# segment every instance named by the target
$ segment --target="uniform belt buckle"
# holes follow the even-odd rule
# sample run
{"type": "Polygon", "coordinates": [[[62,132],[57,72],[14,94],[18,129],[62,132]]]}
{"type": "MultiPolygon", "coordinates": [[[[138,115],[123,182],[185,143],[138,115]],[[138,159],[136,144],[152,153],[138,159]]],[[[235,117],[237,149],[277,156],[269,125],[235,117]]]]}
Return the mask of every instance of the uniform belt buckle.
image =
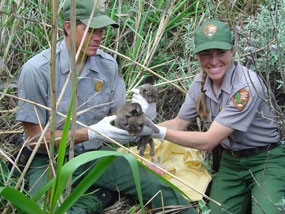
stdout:
{"type": "Polygon", "coordinates": [[[231,150],[231,155],[236,158],[239,157],[239,156],[234,153],[235,152],[231,150]]]}

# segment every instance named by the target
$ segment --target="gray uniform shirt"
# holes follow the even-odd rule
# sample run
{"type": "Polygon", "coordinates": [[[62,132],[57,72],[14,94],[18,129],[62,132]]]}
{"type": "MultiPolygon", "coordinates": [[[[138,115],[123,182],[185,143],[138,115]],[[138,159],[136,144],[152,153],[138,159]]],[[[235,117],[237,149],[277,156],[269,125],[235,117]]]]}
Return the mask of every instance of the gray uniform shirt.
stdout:
{"type": "MultiPolygon", "coordinates": [[[[205,121],[207,127],[208,129],[214,120],[223,125],[234,129],[235,131],[221,143],[224,148],[236,151],[258,147],[265,146],[271,143],[278,142],[280,139],[280,135],[277,127],[273,120],[274,117],[268,106],[260,97],[265,97],[266,89],[264,85],[256,73],[239,64],[232,64],[225,74],[222,85],[216,97],[212,88],[212,80],[208,77],[207,77],[204,88],[206,99],[206,104],[209,111],[209,117],[205,121]],[[233,97],[242,89],[249,92],[249,97],[248,102],[242,110],[240,110],[234,105],[234,101],[233,97]]],[[[197,99],[201,92],[201,87],[202,73],[199,73],[194,79],[187,93],[185,101],[180,109],[178,115],[182,120],[190,121],[198,115],[195,106],[197,99]]]]}
{"type": "MultiPolygon", "coordinates": [[[[84,68],[78,77],[77,90],[77,112],[80,112],[91,107],[96,107],[77,116],[77,120],[87,125],[95,124],[110,113],[115,113],[118,107],[125,103],[126,99],[126,91],[123,79],[119,76],[117,62],[109,55],[98,48],[96,56],[88,57],[84,68]],[[105,104],[111,102],[111,104],[105,104]],[[101,83],[103,83],[101,88],[101,83]]],[[[51,107],[50,90],[50,48],[43,51],[26,62],[22,67],[19,74],[19,80],[18,93],[19,97],[24,98],[48,107],[51,107]]],[[[64,39],[57,44],[56,55],[56,72],[55,82],[56,100],[59,96],[70,71],[70,57],[64,39]]],[[[19,110],[16,119],[20,121],[30,122],[36,124],[46,125],[50,117],[50,112],[40,107],[36,107],[40,120],[39,122],[34,109],[34,105],[27,102],[19,101],[19,110]]],[[[58,111],[66,115],[68,111],[70,101],[72,92],[72,84],[70,79],[69,81],[62,100],[57,108],[58,111]]],[[[75,145],[75,153],[79,154],[85,151],[96,149],[101,146],[101,142],[95,140],[85,142],[75,145]]],[[[63,129],[64,124],[62,123],[57,125],[57,129],[63,129]]],[[[59,121],[64,118],[57,116],[56,120],[59,121]]],[[[76,128],[81,128],[78,124],[76,128]]]]}

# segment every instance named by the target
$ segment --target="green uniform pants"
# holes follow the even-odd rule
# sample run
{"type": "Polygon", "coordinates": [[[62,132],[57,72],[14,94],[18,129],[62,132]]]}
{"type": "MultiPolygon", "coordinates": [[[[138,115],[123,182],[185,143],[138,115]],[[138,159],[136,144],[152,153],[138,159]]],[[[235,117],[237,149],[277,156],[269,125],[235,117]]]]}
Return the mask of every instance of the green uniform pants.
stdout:
{"type": "MultiPolygon", "coordinates": [[[[112,191],[117,191],[117,187],[121,194],[130,196],[133,198],[137,199],[137,194],[135,185],[130,167],[125,158],[121,157],[117,157],[107,169],[94,184],[94,190],[101,188],[108,189],[112,191]]],[[[164,206],[177,205],[184,205],[191,206],[190,202],[187,200],[179,193],[159,179],[154,175],[145,169],[143,167],[139,166],[140,179],[141,183],[141,187],[143,198],[146,201],[150,200],[156,193],[160,191],[162,192],[162,198],[160,193],[151,201],[151,207],[156,208],[162,207],[162,199],[164,206]]],[[[32,186],[38,178],[42,175],[47,166],[48,159],[44,157],[35,157],[29,170],[27,174],[27,178],[32,186]]],[[[97,162],[91,161],[86,164],[82,166],[75,171],[74,176],[76,176],[80,174],[96,163],[97,162]]],[[[46,180],[46,175],[41,178],[41,182],[40,182],[32,189],[31,194],[36,193],[43,185],[46,180]]],[[[192,214],[196,213],[195,208],[190,208],[180,213],[187,213],[192,214]]]]}
{"type": "Polygon", "coordinates": [[[280,214],[280,207],[275,204],[280,202],[280,200],[285,198],[285,169],[284,165],[285,159],[285,152],[279,145],[273,149],[250,157],[234,157],[230,154],[226,152],[223,152],[219,171],[212,184],[210,197],[223,205],[222,207],[229,212],[224,212],[219,206],[212,202],[210,202],[211,213],[216,214],[226,213],[241,214],[280,214]]]}

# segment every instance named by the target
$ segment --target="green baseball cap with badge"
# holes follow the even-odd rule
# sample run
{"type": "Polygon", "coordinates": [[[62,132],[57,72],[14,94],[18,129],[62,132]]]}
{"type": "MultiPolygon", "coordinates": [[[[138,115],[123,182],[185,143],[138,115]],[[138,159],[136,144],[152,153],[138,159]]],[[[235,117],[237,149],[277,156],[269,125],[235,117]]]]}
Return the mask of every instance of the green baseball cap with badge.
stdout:
{"type": "MultiPolygon", "coordinates": [[[[112,27],[118,28],[119,26],[116,22],[106,15],[104,5],[101,1],[102,0],[97,0],[95,11],[92,18],[90,25],[90,28],[92,28],[96,29],[105,27],[109,25],[114,26],[112,27]]],[[[76,19],[81,21],[83,24],[87,25],[91,15],[95,2],[95,0],[76,0],[76,19]]],[[[64,3],[63,8],[63,16],[65,21],[70,19],[70,8],[71,0],[68,0],[64,3]]]]}
{"type": "Polygon", "coordinates": [[[210,49],[216,49],[231,50],[232,48],[232,34],[228,25],[229,24],[220,21],[212,20],[214,21],[204,22],[194,33],[195,37],[194,41],[195,45],[194,55],[195,54],[199,52],[210,49]]]}

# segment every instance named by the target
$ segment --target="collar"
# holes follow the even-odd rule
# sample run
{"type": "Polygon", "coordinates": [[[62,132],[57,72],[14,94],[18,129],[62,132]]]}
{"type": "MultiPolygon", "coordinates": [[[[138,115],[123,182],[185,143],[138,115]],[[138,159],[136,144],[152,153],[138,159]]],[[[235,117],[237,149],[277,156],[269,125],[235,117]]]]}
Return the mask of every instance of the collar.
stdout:
{"type": "Polygon", "coordinates": [[[88,57],[86,63],[85,67],[87,67],[85,68],[91,71],[99,73],[97,72],[101,69],[99,69],[98,61],[97,59],[101,57],[102,57],[104,52],[100,49],[98,49],[96,55],[94,56],[88,57]]]}
{"type": "Polygon", "coordinates": [[[62,74],[69,72],[71,68],[70,62],[70,58],[69,53],[66,46],[66,41],[65,39],[58,42],[56,50],[57,54],[59,54],[59,60],[58,60],[60,68],[61,73],[64,73],[62,74]]]}
{"type": "Polygon", "coordinates": [[[236,72],[235,72],[237,65],[233,63],[231,63],[231,66],[229,68],[226,72],[224,76],[223,81],[221,86],[221,90],[222,90],[228,94],[231,94],[232,92],[232,85],[234,78],[236,72]]]}

